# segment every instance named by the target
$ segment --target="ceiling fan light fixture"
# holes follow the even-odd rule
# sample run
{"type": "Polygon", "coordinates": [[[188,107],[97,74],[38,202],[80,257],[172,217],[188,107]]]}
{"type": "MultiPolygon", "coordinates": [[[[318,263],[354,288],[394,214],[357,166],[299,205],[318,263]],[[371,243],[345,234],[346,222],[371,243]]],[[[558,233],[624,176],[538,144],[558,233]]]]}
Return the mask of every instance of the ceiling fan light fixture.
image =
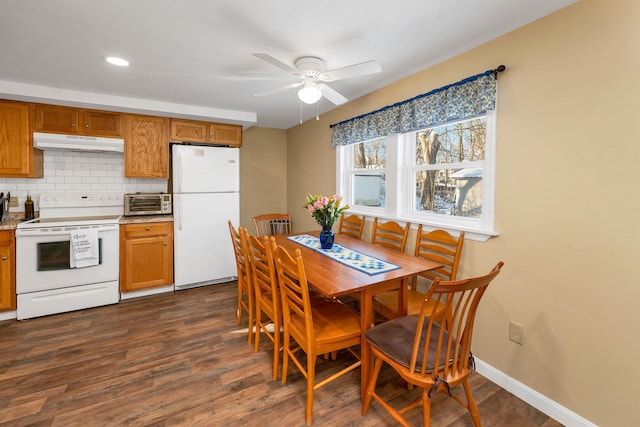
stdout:
{"type": "Polygon", "coordinates": [[[312,82],[307,82],[298,92],[298,96],[301,101],[307,104],[313,104],[319,101],[322,96],[322,93],[320,89],[316,84],[312,82]]]}
{"type": "Polygon", "coordinates": [[[104,60],[109,63],[116,66],[124,67],[128,67],[131,63],[129,61],[123,58],[112,56],[106,56],[108,57],[104,57],[104,60]]]}

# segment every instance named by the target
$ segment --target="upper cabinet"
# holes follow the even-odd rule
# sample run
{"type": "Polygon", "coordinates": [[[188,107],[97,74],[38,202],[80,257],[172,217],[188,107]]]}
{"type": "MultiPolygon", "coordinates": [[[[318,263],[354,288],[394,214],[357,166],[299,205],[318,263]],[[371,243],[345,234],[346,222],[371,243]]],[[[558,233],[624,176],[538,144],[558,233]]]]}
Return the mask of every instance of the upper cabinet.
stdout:
{"type": "Polygon", "coordinates": [[[220,124],[212,123],[210,126],[210,142],[227,145],[235,147],[242,147],[242,126],[238,125],[220,124]]]}
{"type": "Polygon", "coordinates": [[[242,126],[238,125],[215,123],[176,119],[171,119],[171,132],[170,140],[176,142],[190,142],[205,143],[227,145],[231,147],[242,147],[242,126]]]}
{"type": "Polygon", "coordinates": [[[145,178],[168,178],[169,146],[169,118],[126,114],[125,119],[125,149],[124,156],[126,177],[145,178]]]}
{"type": "Polygon", "coordinates": [[[122,114],[120,113],[81,109],[70,107],[66,107],[42,104],[35,104],[35,111],[34,130],[40,132],[46,132],[83,135],[107,137],[123,137],[122,124],[122,114]]]}
{"type": "Polygon", "coordinates": [[[30,104],[10,101],[0,101],[0,177],[43,177],[44,173],[42,151],[33,148],[29,124],[30,114],[30,104]]]}

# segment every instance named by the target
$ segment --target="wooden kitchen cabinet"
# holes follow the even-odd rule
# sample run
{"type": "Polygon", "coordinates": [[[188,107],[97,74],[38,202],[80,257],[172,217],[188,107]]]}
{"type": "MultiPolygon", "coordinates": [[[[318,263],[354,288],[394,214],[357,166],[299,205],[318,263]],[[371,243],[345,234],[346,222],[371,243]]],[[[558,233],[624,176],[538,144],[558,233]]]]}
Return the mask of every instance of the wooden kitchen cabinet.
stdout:
{"type": "Polygon", "coordinates": [[[126,114],[125,123],[124,173],[126,177],[135,178],[168,178],[169,162],[169,118],[126,114]]]}
{"type": "Polygon", "coordinates": [[[13,229],[5,231],[0,231],[0,311],[16,310],[16,297],[15,274],[15,242],[13,229]]]}
{"type": "Polygon", "coordinates": [[[90,110],[84,110],[81,112],[82,122],[82,133],[86,135],[110,137],[123,137],[123,132],[122,127],[123,115],[120,113],[109,112],[90,110]]]}
{"type": "Polygon", "coordinates": [[[35,177],[39,178],[44,176],[43,151],[33,148],[32,139],[30,132],[30,105],[26,103],[9,101],[0,101],[0,177],[35,177]]]}
{"type": "Polygon", "coordinates": [[[242,126],[236,125],[176,119],[171,119],[171,141],[178,142],[190,142],[228,145],[231,147],[242,147],[242,126]]]}
{"type": "Polygon", "coordinates": [[[120,113],[95,110],[90,110],[43,104],[35,104],[35,124],[34,129],[39,132],[44,132],[107,137],[122,137],[122,114],[120,113]]]}
{"type": "Polygon", "coordinates": [[[220,144],[228,145],[231,147],[242,147],[242,126],[237,125],[219,124],[212,123],[210,126],[210,142],[220,144]]]}
{"type": "Polygon", "coordinates": [[[173,222],[155,222],[151,223],[120,224],[120,292],[131,292],[151,288],[171,285],[173,281],[173,222]]]}

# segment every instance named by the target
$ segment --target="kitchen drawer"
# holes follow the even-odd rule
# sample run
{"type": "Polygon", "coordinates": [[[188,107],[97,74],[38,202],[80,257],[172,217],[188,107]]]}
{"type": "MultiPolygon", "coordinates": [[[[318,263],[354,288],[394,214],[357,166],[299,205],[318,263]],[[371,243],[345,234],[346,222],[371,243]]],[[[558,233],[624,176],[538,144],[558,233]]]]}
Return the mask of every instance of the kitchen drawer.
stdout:
{"type": "Polygon", "coordinates": [[[130,238],[154,236],[171,234],[173,226],[173,222],[156,222],[154,223],[126,224],[121,226],[125,238],[130,238]]]}

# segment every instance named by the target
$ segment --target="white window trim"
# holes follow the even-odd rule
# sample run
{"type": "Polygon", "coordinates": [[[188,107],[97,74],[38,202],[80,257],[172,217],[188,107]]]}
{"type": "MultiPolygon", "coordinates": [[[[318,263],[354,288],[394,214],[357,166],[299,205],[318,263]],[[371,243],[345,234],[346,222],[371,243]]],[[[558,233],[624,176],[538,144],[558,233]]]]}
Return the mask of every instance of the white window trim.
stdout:
{"type": "MultiPolygon", "coordinates": [[[[413,187],[413,172],[410,168],[406,168],[401,175],[398,171],[403,167],[403,160],[407,156],[413,156],[414,152],[406,153],[404,149],[406,138],[415,138],[415,134],[411,133],[403,135],[391,135],[387,137],[386,181],[385,208],[372,208],[357,206],[351,206],[349,212],[360,215],[404,222],[411,222],[413,228],[417,228],[417,224],[422,224],[425,229],[442,229],[452,232],[464,231],[467,239],[484,242],[491,237],[499,235],[495,228],[495,168],[496,146],[496,111],[488,111],[487,116],[487,133],[485,143],[485,156],[483,174],[483,213],[482,220],[459,218],[449,221],[447,216],[422,214],[413,213],[410,205],[410,199],[400,197],[407,185],[413,187]],[[398,149],[388,149],[396,145],[398,149]],[[408,201],[403,205],[402,200],[408,201]]],[[[351,194],[352,186],[347,184],[346,169],[348,162],[352,161],[350,145],[336,147],[336,172],[337,194],[343,195],[346,200],[352,200],[351,194]]],[[[348,176],[352,179],[353,173],[348,176]]]]}

